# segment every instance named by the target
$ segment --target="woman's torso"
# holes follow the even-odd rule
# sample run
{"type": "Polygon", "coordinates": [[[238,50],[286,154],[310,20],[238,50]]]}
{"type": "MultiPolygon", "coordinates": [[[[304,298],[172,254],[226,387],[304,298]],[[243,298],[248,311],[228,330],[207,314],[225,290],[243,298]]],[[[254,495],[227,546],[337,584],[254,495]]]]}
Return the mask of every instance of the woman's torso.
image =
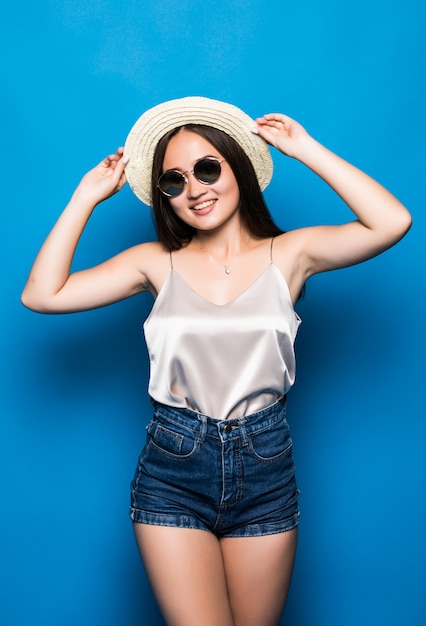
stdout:
{"type": "Polygon", "coordinates": [[[294,342],[300,320],[294,311],[287,284],[280,270],[273,262],[271,245],[271,256],[266,267],[254,282],[230,301],[223,304],[214,304],[196,292],[172,265],[168,276],[159,292],[151,312],[144,325],[144,330],[150,358],[150,371],[149,393],[157,401],[174,407],[189,408],[219,419],[224,419],[244,416],[271,405],[285,394],[294,382],[295,372],[294,342]]]}

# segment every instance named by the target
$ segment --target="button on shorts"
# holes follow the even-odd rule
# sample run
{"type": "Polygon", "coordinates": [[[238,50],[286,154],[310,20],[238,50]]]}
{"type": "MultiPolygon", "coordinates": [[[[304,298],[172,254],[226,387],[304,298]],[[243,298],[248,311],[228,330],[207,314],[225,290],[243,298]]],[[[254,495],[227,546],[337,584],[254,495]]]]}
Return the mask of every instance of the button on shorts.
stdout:
{"type": "Polygon", "coordinates": [[[219,537],[242,537],[266,535],[287,531],[295,527],[299,521],[298,495],[292,451],[292,442],[286,417],[285,398],[271,406],[246,417],[221,421],[190,410],[170,407],[153,402],[155,409],[153,418],[147,428],[147,441],[140,455],[131,488],[130,518],[135,522],[210,531],[219,537]]]}

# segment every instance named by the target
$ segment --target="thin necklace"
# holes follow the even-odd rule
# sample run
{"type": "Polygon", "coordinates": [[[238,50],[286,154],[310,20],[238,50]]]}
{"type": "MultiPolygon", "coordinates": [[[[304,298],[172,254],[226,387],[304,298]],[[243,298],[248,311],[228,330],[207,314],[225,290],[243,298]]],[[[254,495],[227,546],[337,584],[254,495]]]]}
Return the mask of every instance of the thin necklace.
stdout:
{"type": "MultiPolygon", "coordinates": [[[[224,266],[224,270],[225,274],[229,276],[231,273],[231,269],[229,265],[225,264],[224,266]]],[[[200,250],[203,250],[204,248],[201,244],[197,236],[198,245],[200,250]]],[[[250,243],[249,242],[251,238],[249,233],[246,238],[246,243],[250,243]]]]}

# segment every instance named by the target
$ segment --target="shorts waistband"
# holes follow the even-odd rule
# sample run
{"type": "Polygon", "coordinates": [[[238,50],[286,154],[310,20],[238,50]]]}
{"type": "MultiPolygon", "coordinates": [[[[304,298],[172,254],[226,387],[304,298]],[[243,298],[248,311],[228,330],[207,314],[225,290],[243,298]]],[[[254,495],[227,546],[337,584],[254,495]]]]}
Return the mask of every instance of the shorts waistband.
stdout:
{"type": "Polygon", "coordinates": [[[207,436],[219,437],[223,440],[241,436],[244,441],[248,435],[254,432],[266,428],[285,417],[286,395],[282,398],[272,405],[244,417],[225,420],[219,420],[190,409],[174,407],[162,404],[152,399],[151,400],[155,410],[155,416],[164,418],[173,422],[175,422],[192,431],[198,433],[198,437],[202,440],[207,436]]]}

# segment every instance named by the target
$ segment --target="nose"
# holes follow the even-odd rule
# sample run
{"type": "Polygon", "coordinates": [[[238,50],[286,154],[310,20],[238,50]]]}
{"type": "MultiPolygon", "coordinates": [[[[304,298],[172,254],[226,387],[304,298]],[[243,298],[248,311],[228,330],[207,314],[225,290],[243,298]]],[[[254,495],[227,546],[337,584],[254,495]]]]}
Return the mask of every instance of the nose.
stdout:
{"type": "Polygon", "coordinates": [[[206,192],[206,186],[197,179],[192,171],[185,172],[185,176],[187,188],[187,194],[189,198],[198,198],[206,192]]]}

